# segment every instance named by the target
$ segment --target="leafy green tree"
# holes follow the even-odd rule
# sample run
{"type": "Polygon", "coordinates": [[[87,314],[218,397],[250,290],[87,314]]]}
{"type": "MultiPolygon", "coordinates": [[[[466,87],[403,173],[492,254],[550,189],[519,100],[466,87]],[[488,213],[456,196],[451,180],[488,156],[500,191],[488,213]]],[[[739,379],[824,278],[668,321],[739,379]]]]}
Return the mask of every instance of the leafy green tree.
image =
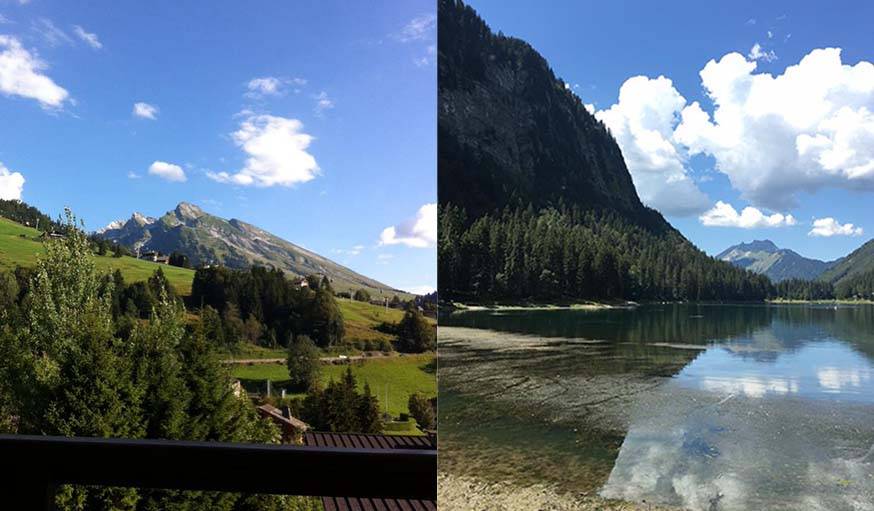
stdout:
{"type": "Polygon", "coordinates": [[[343,318],[332,292],[321,289],[315,292],[314,298],[310,304],[309,313],[303,322],[308,326],[309,333],[318,346],[325,347],[341,344],[345,330],[343,318]]]}
{"type": "Polygon", "coordinates": [[[319,385],[321,373],[320,352],[318,348],[309,336],[303,335],[299,335],[294,340],[289,343],[289,347],[287,359],[287,365],[290,381],[292,385],[298,388],[306,390],[315,388],[319,385]]]}
{"type": "Polygon", "coordinates": [[[370,302],[371,298],[369,292],[363,289],[359,289],[354,292],[353,298],[355,301],[366,302],[370,302]]]}
{"type": "Polygon", "coordinates": [[[410,306],[397,326],[398,338],[398,351],[417,353],[436,349],[436,333],[434,329],[428,322],[415,306],[410,306]]]}
{"type": "Polygon", "coordinates": [[[417,423],[422,427],[428,429],[434,429],[436,426],[436,419],[434,411],[429,400],[424,396],[418,393],[414,393],[410,395],[408,402],[408,408],[412,417],[416,419],[417,423]]]}
{"type": "Polygon", "coordinates": [[[362,433],[375,434],[382,432],[382,425],[378,400],[372,393],[369,383],[365,382],[363,393],[358,397],[357,412],[357,417],[359,425],[359,431],[362,433]]]}

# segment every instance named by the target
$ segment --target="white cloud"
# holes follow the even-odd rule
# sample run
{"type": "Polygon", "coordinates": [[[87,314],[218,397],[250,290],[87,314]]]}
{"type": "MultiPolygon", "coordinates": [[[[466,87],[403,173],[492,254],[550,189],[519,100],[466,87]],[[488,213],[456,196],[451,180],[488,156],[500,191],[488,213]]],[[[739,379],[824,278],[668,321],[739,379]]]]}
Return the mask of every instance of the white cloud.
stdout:
{"type": "Polygon", "coordinates": [[[304,125],[298,120],[269,115],[252,115],[244,120],[237,131],[232,134],[233,141],[248,155],[244,168],[233,174],[226,172],[208,172],[207,176],[219,182],[248,186],[252,185],[266,187],[277,185],[288,186],[309,181],[316,177],[320,170],[315,158],[307,150],[314,137],[302,131],[304,125]]]}
{"type": "Polygon", "coordinates": [[[289,79],[267,76],[263,77],[254,78],[246,84],[247,90],[245,96],[252,99],[259,99],[268,96],[281,96],[285,94],[285,89],[286,85],[294,85],[294,93],[300,93],[300,88],[308,84],[306,79],[296,77],[289,79]]]}
{"type": "Polygon", "coordinates": [[[429,13],[414,18],[404,26],[396,37],[402,42],[420,41],[429,38],[436,27],[436,15],[429,13]]]}
{"type": "Polygon", "coordinates": [[[132,114],[137,117],[141,118],[146,119],[156,120],[159,109],[155,106],[144,102],[136,102],[133,106],[132,114]]]}
{"type": "Polygon", "coordinates": [[[841,224],[835,219],[831,217],[825,217],[827,218],[815,219],[813,223],[813,228],[808,232],[808,236],[823,237],[830,237],[838,235],[843,236],[861,236],[864,232],[862,228],[854,226],[852,223],[841,224]]]}
{"type": "Polygon", "coordinates": [[[141,175],[133,171],[129,171],[126,176],[130,179],[138,179],[142,177],[141,175]]]}
{"type": "Polygon", "coordinates": [[[334,249],[333,252],[337,254],[349,256],[356,256],[361,254],[365,247],[364,245],[356,245],[349,249],[334,249]]]}
{"type": "Polygon", "coordinates": [[[392,245],[401,244],[416,248],[425,248],[435,246],[437,239],[437,203],[430,203],[422,206],[418,211],[415,217],[408,219],[397,225],[385,228],[381,234],[379,245],[392,245]]]}
{"type": "Polygon", "coordinates": [[[9,200],[20,200],[22,195],[23,187],[25,180],[21,173],[12,171],[0,162],[0,199],[9,200]]]}
{"type": "Polygon", "coordinates": [[[69,93],[41,72],[47,69],[47,65],[37,55],[32,54],[22,47],[18,39],[10,36],[0,35],[0,92],[6,95],[13,95],[37,100],[45,108],[60,108],[69,97],[69,93]]]}
{"type": "Polygon", "coordinates": [[[177,182],[183,182],[187,180],[184,170],[178,165],[161,161],[155,161],[150,166],[148,170],[148,174],[157,176],[168,181],[177,182]]]}
{"type": "MultiPolygon", "coordinates": [[[[773,50],[764,50],[758,42],[756,42],[747,54],[747,58],[754,61],[757,60],[763,60],[766,62],[771,62],[778,59],[773,50]]],[[[771,33],[769,31],[769,38],[771,37],[771,33]]]]}
{"type": "Polygon", "coordinates": [[[717,170],[727,175],[733,187],[755,205],[776,209],[786,209],[796,205],[800,191],[812,192],[825,187],[874,190],[874,65],[864,60],[853,66],[842,64],[840,48],[814,49],[797,64],[786,68],[782,75],[755,72],[757,64],[737,53],[727,54],[718,61],[710,60],[700,73],[704,88],[715,106],[712,116],[696,102],[683,109],[681,122],[674,132],[674,139],[688,148],[691,154],[705,154],[715,158],[717,170]]]}
{"type": "Polygon", "coordinates": [[[315,110],[317,115],[321,115],[325,110],[329,109],[333,109],[335,105],[332,99],[330,99],[328,95],[325,91],[321,91],[318,95],[315,96],[316,102],[315,110]]]}
{"type": "Polygon", "coordinates": [[[409,293],[417,295],[424,295],[432,293],[437,290],[435,286],[425,284],[427,285],[417,285],[401,286],[400,289],[409,293]]]}
{"type": "Polygon", "coordinates": [[[0,24],[6,24],[11,23],[11,21],[1,13],[0,14],[0,24]]]}
{"type": "Polygon", "coordinates": [[[78,25],[74,25],[73,33],[87,44],[93,49],[101,49],[103,46],[98,37],[95,33],[90,33],[78,25]]]}
{"type": "Polygon", "coordinates": [[[63,44],[73,44],[73,39],[63,30],[58,27],[50,20],[46,18],[40,18],[32,22],[32,29],[41,35],[48,45],[54,47],[63,44]]]}
{"type": "Polygon", "coordinates": [[[706,195],[700,191],[688,174],[685,165],[687,157],[684,150],[673,139],[673,131],[679,120],[679,114],[687,102],[677,91],[670,80],[662,76],[652,79],[642,76],[635,76],[625,81],[620,89],[618,102],[609,108],[596,112],[595,116],[607,126],[619,144],[639,195],[644,203],[668,214],[679,215],[697,214],[704,210],[710,202],[706,195]]]}
{"type": "Polygon", "coordinates": [[[728,203],[718,201],[715,206],[699,217],[700,222],[706,226],[735,227],[748,229],[755,228],[782,227],[795,225],[796,221],[791,214],[784,215],[779,213],[767,215],[755,207],[745,207],[740,214],[728,203]]]}

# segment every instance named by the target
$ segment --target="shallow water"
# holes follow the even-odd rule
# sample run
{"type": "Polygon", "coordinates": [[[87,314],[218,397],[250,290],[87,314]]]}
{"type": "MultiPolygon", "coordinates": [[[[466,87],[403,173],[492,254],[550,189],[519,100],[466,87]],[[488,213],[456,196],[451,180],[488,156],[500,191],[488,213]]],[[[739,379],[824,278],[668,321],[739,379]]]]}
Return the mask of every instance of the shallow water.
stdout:
{"type": "Polygon", "coordinates": [[[441,318],[441,325],[489,330],[441,328],[441,468],[525,484],[543,481],[569,493],[598,492],[603,496],[707,510],[784,509],[874,510],[874,306],[658,305],[625,310],[474,311],[441,318]]]}

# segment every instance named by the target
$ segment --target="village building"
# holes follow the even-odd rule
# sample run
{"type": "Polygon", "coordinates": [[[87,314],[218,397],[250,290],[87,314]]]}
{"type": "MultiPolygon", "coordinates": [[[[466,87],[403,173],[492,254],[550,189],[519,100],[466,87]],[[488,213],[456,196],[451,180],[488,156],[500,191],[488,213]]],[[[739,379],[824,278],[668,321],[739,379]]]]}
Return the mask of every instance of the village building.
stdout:
{"type": "Polygon", "coordinates": [[[257,407],[257,411],[261,417],[269,419],[279,427],[282,433],[282,441],[288,443],[300,443],[304,434],[311,428],[308,424],[294,417],[290,413],[290,409],[286,406],[278,408],[269,404],[265,404],[257,407]]]}

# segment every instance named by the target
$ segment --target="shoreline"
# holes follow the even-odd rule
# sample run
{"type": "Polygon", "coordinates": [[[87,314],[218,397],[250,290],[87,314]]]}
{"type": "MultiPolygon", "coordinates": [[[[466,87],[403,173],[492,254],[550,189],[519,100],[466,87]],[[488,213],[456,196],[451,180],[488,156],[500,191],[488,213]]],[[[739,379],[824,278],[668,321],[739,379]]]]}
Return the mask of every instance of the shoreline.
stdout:
{"type": "Polygon", "coordinates": [[[591,310],[624,309],[633,308],[639,306],[639,303],[631,301],[625,301],[612,303],[587,301],[585,302],[561,303],[502,303],[498,302],[486,304],[476,303],[448,302],[443,306],[454,312],[491,310],[496,311],[525,310],[591,310]]]}
{"type": "Polygon", "coordinates": [[[492,483],[472,476],[459,476],[444,472],[438,472],[438,508],[447,510],[494,511],[526,511],[534,509],[564,511],[677,511],[681,508],[659,506],[651,504],[609,499],[602,497],[596,493],[576,494],[560,492],[557,488],[543,484],[520,486],[507,482],[492,483]]]}

